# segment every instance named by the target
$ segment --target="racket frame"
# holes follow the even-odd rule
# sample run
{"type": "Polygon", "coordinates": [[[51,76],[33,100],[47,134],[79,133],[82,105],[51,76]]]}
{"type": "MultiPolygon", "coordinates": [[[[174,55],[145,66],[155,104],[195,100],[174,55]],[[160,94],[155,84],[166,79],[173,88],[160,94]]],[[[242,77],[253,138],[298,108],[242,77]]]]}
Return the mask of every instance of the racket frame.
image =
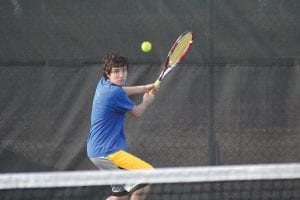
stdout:
{"type": "Polygon", "coordinates": [[[155,87],[157,87],[159,86],[161,82],[168,73],[181,61],[182,61],[185,56],[187,52],[191,47],[192,44],[194,40],[194,33],[191,31],[186,31],[180,35],[174,43],[169,51],[168,55],[167,56],[166,61],[165,61],[160,74],[158,78],[154,84],[155,87]],[[187,33],[191,33],[191,39],[189,42],[188,46],[179,58],[177,62],[176,62],[171,65],[169,65],[169,61],[170,57],[174,50],[180,42],[184,35],[189,34],[187,33]]]}

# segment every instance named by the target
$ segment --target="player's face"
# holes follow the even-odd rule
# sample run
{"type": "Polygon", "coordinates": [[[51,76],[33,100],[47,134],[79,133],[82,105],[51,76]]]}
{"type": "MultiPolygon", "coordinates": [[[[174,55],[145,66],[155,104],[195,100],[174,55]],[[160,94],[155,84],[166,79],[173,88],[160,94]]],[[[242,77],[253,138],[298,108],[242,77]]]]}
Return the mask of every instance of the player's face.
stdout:
{"type": "Polygon", "coordinates": [[[113,69],[112,67],[111,73],[108,75],[109,81],[113,83],[114,84],[122,86],[126,84],[125,83],[127,78],[127,67],[114,67],[113,69]]]}

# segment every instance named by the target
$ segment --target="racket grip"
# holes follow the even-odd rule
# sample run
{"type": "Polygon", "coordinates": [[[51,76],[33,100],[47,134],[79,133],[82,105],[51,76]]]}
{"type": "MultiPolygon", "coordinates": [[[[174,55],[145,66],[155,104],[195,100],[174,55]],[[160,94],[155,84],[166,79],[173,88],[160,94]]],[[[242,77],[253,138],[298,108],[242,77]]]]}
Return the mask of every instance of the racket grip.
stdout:
{"type": "MultiPolygon", "coordinates": [[[[162,81],[156,80],[155,84],[154,82],[154,87],[159,87],[159,86],[161,82],[162,81]]],[[[151,89],[149,93],[149,94],[153,94],[153,89],[151,89]]]]}

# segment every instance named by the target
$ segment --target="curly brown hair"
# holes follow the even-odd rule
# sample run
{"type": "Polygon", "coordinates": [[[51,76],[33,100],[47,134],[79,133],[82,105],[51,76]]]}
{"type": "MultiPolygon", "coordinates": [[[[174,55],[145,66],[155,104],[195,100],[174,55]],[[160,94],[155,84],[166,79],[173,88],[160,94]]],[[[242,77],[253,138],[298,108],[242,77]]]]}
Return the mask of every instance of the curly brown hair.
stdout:
{"type": "Polygon", "coordinates": [[[108,76],[106,76],[111,74],[112,68],[127,67],[127,70],[129,66],[129,62],[127,58],[122,56],[118,53],[112,52],[114,53],[110,53],[106,54],[102,60],[104,64],[103,73],[103,77],[104,75],[105,79],[108,79],[108,76]]]}

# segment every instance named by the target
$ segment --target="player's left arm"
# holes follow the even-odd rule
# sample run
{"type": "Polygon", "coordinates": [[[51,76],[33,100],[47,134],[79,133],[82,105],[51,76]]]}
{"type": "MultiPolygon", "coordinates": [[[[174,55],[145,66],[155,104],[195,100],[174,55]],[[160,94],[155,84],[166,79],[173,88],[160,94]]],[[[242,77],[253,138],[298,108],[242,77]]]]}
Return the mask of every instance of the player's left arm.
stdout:
{"type": "Polygon", "coordinates": [[[133,107],[130,113],[134,116],[136,117],[140,117],[145,111],[148,106],[153,102],[155,98],[153,94],[145,93],[143,97],[143,101],[138,105],[134,106],[133,107]]]}
{"type": "Polygon", "coordinates": [[[150,90],[155,89],[153,90],[158,91],[158,88],[155,88],[153,83],[151,84],[144,85],[134,86],[129,86],[123,87],[123,88],[127,94],[128,96],[137,94],[148,93],[150,90]]]}

